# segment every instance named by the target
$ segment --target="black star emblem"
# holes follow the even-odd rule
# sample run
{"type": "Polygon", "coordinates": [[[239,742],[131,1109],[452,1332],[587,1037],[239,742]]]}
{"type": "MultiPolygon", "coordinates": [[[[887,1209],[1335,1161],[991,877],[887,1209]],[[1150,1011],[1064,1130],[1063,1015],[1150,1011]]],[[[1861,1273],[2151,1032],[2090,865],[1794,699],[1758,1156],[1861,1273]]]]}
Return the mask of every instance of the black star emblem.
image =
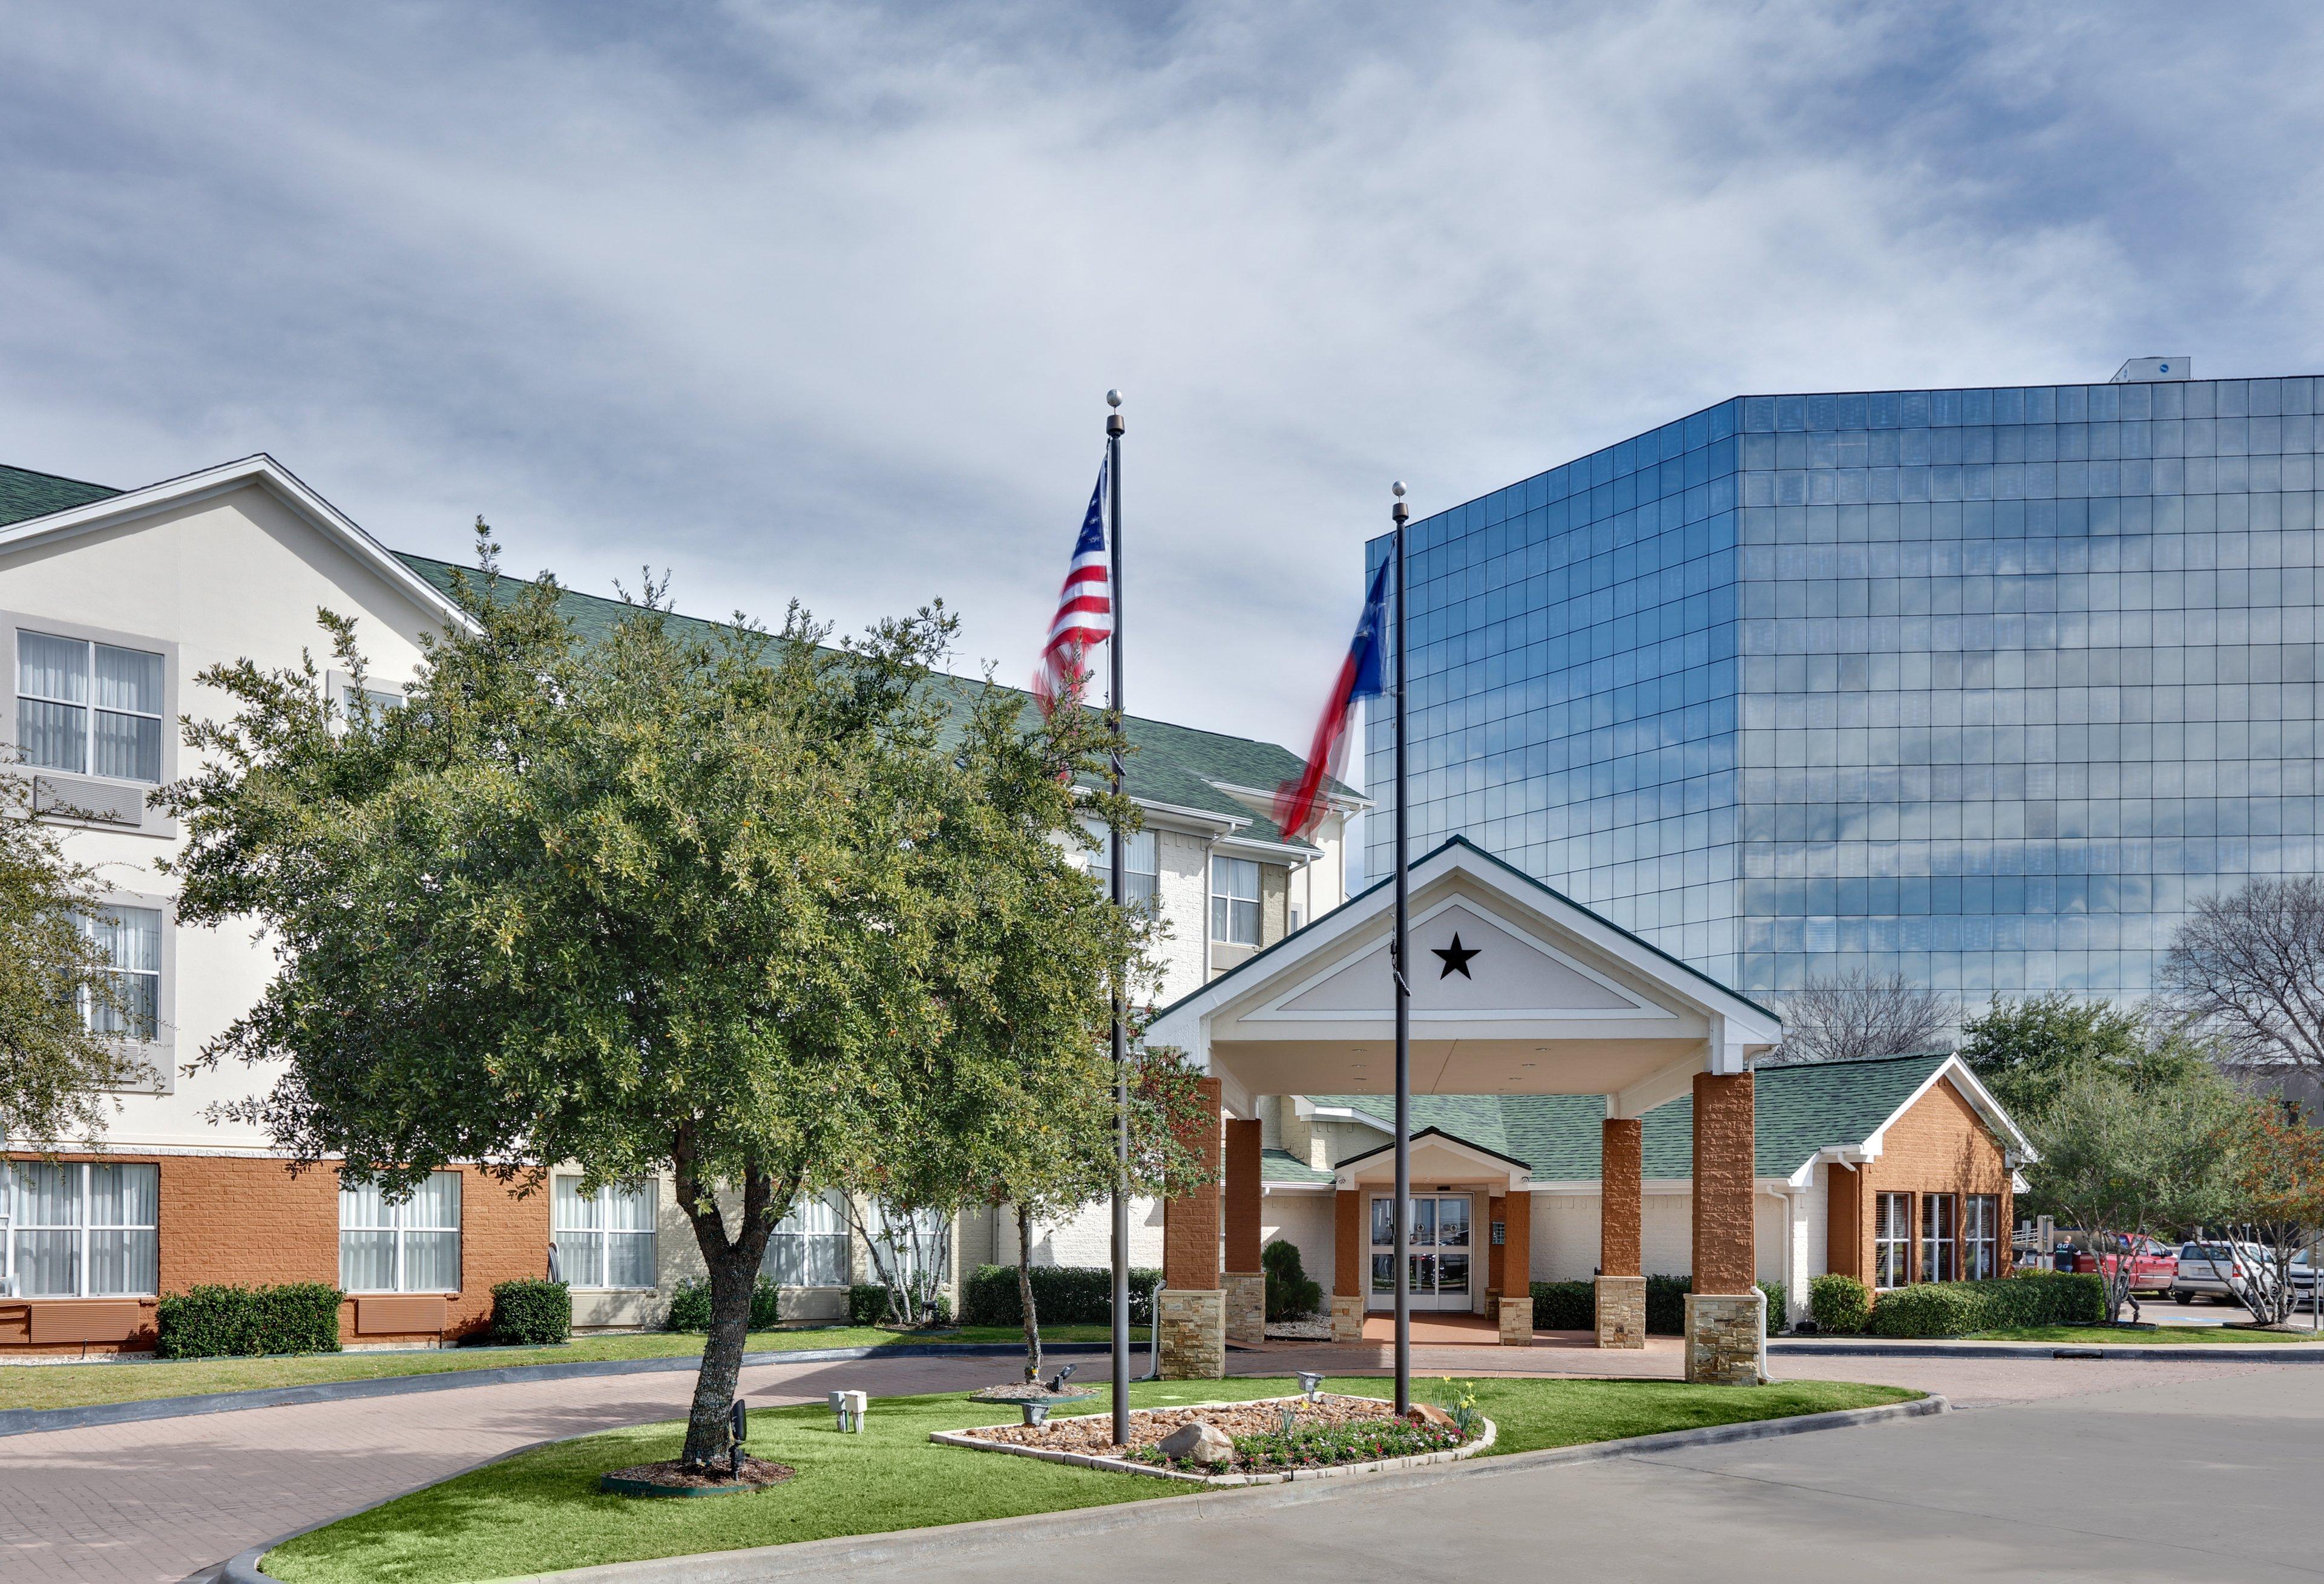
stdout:
{"type": "Polygon", "coordinates": [[[1443,962],[1439,979],[1446,977],[1457,970],[1465,978],[1472,978],[1468,963],[1471,959],[1479,954],[1478,949],[1464,949],[1456,932],[1449,948],[1430,949],[1443,962]]]}

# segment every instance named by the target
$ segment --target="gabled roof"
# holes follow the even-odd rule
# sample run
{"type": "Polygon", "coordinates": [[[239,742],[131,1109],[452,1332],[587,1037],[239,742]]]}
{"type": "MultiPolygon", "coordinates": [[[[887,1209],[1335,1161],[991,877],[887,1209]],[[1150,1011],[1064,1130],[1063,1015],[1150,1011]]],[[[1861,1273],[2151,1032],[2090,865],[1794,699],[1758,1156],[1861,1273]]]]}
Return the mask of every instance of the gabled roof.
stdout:
{"type": "MultiPolygon", "coordinates": [[[[1755,1073],[1755,1176],[1787,1180],[1824,1149],[1863,1148],[1941,1076],[1962,1083],[1997,1131],[2021,1147],[2024,1141],[1956,1057],[1942,1053],[1853,1061],[1762,1067],[1755,1073]]],[[[1600,1096],[1415,1096],[1411,1100],[1414,1128],[1439,1131],[1525,1162],[1537,1182],[1586,1182],[1600,1175],[1603,1101],[1600,1096]]],[[[1692,1176],[1692,1114],[1691,1095],[1648,1111],[1642,1128],[1644,1177],[1681,1181],[1692,1176]]],[[[1307,1096],[1312,1105],[1350,1110],[1385,1130],[1393,1129],[1393,1098],[1366,1094],[1307,1096]]]]}
{"type": "Polygon", "coordinates": [[[0,526],[83,505],[115,495],[120,492],[103,486],[0,464],[0,526]]]}
{"type": "Polygon", "coordinates": [[[1312,1167],[1291,1152],[1278,1148],[1268,1148],[1261,1152],[1261,1180],[1263,1183],[1323,1185],[1333,1183],[1334,1174],[1331,1171],[1312,1167]]]}

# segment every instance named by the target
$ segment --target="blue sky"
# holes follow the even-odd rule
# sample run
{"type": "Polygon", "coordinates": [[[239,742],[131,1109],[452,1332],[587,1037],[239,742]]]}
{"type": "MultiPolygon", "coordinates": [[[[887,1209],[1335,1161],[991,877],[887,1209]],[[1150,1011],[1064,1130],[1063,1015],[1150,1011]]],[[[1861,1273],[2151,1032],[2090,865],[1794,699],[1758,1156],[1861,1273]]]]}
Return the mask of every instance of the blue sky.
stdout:
{"type": "Polygon", "coordinates": [[[394,547],[456,557],[482,512],[521,571],[549,566],[586,590],[666,566],[683,610],[778,616],[792,596],[847,628],[941,595],[964,616],[961,666],[1028,676],[1098,457],[1106,387],[1127,391],[1134,708],[1301,744],[1360,601],[1361,549],[1401,475],[1424,514],[1737,391],[2098,380],[2130,355],[2190,353],[2201,374],[2319,371],[2323,14],[2301,6],[1305,5],[1056,6],[42,5],[0,1],[0,460],[127,486],[263,448],[394,547]]]}

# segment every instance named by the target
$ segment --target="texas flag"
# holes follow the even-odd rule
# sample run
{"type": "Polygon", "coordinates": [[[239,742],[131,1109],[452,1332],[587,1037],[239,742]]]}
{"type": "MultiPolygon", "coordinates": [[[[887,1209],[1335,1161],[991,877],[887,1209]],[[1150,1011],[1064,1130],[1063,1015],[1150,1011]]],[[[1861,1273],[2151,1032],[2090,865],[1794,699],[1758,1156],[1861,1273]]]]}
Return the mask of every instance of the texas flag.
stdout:
{"type": "Polygon", "coordinates": [[[1279,786],[1273,805],[1274,820],[1287,836],[1305,839],[1320,823],[1327,808],[1321,792],[1325,778],[1338,778],[1344,765],[1354,700],[1383,694],[1382,633],[1386,624],[1386,602],[1389,565],[1385,559],[1372,579],[1355,633],[1316,728],[1302,776],[1279,786]]]}

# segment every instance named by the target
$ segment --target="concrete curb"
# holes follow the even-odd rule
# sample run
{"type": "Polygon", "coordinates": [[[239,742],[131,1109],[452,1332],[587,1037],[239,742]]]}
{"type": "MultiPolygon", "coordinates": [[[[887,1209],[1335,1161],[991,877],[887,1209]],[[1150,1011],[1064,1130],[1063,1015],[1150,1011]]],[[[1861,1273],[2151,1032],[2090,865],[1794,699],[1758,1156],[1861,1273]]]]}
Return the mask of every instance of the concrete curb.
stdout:
{"type": "MultiPolygon", "coordinates": [[[[0,1411],[0,1437],[287,1405],[335,1402],[521,1382],[694,1370],[699,1368],[698,1355],[678,1355],[663,1358],[538,1364],[387,1377],[238,1392],[196,1395],[59,1409],[0,1411]]],[[[891,1358],[1022,1356],[1023,1347],[1012,1344],[902,1344],[890,1347],[784,1350],[745,1353],[742,1366],[838,1363],[891,1358]]],[[[1107,1343],[1043,1343],[1043,1355],[1107,1354],[1107,1343]]]]}
{"type": "MultiPolygon", "coordinates": [[[[1077,1536],[1130,1531],[1164,1523],[1229,1519],[1254,1510],[1430,1486],[1449,1478],[1475,1478],[1939,1415],[1951,1411],[1945,1397],[1932,1395],[1907,1403],[1743,1423],[1333,1479],[1253,1487],[872,1535],[851,1536],[767,1548],[671,1557],[494,1580],[490,1584],[758,1584],[761,1581],[856,1573],[886,1565],[957,1555],[1070,1533],[1077,1536]]],[[[219,1584],[278,1584],[257,1566],[267,1551],[323,1524],[315,1524],[246,1551],[224,1564],[219,1584]]]]}
{"type": "Polygon", "coordinates": [[[1801,1356],[1919,1358],[2024,1358],[2048,1360],[2060,1357],[2138,1361],[2193,1360],[2250,1361],[2285,1363],[2324,1363],[2324,1348],[2299,1343],[2227,1345],[2193,1344],[2149,1346],[2122,1345],[2102,1342],[1987,1343],[1784,1340],[1769,1340],[1769,1357],[1801,1356]]]}

